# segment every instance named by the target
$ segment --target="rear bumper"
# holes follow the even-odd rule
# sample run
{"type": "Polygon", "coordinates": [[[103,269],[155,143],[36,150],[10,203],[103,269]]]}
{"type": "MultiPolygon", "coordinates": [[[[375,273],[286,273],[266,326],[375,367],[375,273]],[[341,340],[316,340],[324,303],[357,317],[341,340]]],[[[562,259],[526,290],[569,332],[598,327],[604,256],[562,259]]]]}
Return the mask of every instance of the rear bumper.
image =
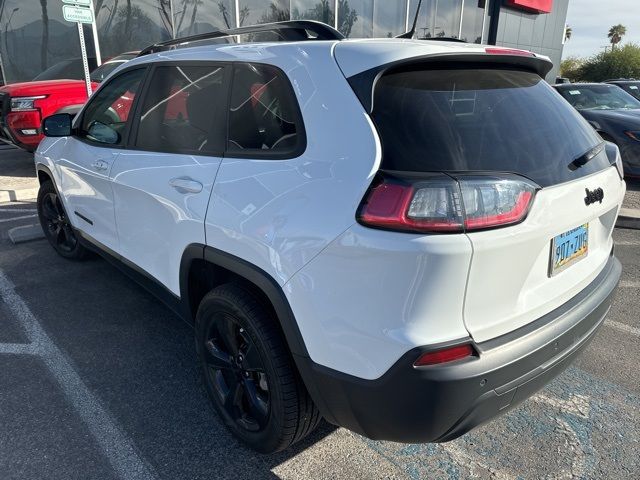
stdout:
{"type": "Polygon", "coordinates": [[[620,263],[612,254],[604,269],[591,284],[567,303],[534,322],[504,336],[476,345],[479,356],[445,365],[415,368],[413,364],[420,354],[435,347],[423,347],[410,350],[381,377],[375,380],[365,380],[338,372],[316,364],[307,359],[297,358],[297,362],[312,397],[327,420],[373,439],[380,439],[404,442],[441,442],[451,440],[515,406],[540,389],[567,367],[570,363],[587,345],[603,322],[621,274],[620,263]]]}

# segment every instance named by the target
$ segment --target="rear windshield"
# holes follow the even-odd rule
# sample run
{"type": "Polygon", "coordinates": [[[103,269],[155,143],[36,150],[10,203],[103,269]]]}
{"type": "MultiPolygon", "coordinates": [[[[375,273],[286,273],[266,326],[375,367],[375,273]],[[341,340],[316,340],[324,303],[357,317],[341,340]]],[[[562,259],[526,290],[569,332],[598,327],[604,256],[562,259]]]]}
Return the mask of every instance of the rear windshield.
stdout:
{"type": "Polygon", "coordinates": [[[372,116],[380,135],[383,146],[382,169],[406,171],[491,171],[514,172],[528,177],[543,187],[576,179],[611,166],[603,151],[576,169],[575,162],[602,142],[591,126],[538,75],[523,71],[495,69],[454,69],[421,67],[389,73],[378,81],[375,92],[372,116]]]}

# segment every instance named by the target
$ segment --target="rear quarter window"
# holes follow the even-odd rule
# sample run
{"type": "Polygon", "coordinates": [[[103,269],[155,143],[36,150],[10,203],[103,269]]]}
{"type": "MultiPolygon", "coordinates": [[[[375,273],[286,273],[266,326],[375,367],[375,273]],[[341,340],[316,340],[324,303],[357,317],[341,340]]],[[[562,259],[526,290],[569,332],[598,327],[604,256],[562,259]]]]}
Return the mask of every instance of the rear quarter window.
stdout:
{"type": "Polygon", "coordinates": [[[380,135],[383,147],[382,169],[405,171],[500,171],[521,174],[544,186],[567,182],[610,166],[604,151],[578,169],[572,163],[602,141],[587,122],[538,75],[525,71],[490,68],[430,68],[423,65],[393,71],[381,77],[375,88],[372,117],[380,135]]]}

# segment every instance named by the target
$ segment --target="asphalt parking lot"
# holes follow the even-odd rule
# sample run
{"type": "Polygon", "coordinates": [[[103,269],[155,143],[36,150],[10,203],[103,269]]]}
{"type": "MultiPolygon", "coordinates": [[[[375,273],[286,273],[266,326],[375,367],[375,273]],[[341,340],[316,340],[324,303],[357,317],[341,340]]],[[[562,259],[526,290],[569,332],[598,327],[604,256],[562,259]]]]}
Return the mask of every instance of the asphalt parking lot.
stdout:
{"type": "Polygon", "coordinates": [[[457,479],[462,478],[637,478],[640,471],[640,379],[637,356],[640,351],[640,231],[615,229],[616,252],[624,267],[622,283],[604,327],[578,361],[540,393],[506,415],[451,443],[440,445],[410,445],[372,441],[325,424],[314,435],[288,452],[266,457],[243,448],[227,432],[209,406],[196,366],[191,328],[177,318],[157,300],[103,260],[97,258],[81,263],[62,260],[43,239],[15,245],[8,240],[9,228],[36,223],[34,202],[0,202],[0,479],[76,479],[367,478],[457,479]]]}

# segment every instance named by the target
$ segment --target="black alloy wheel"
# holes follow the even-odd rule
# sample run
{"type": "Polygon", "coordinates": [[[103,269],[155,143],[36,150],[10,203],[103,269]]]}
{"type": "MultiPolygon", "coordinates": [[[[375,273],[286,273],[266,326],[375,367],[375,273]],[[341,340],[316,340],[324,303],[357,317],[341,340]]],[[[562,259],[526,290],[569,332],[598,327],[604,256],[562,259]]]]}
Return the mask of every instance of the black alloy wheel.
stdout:
{"type": "Polygon", "coordinates": [[[247,431],[258,432],[264,429],[268,421],[270,408],[268,379],[257,348],[246,330],[231,316],[224,312],[218,312],[210,325],[205,339],[204,360],[207,366],[206,374],[208,383],[212,385],[220,403],[233,421],[247,431]]]}
{"type": "Polygon", "coordinates": [[[46,238],[55,250],[63,257],[73,259],[80,259],[84,257],[87,252],[79,242],[70,222],[56,190],[51,181],[44,181],[40,188],[37,201],[37,207],[40,223],[46,238]]]}
{"type": "Polygon", "coordinates": [[[239,283],[228,283],[214,288],[200,302],[195,321],[196,348],[206,390],[214,408],[231,432],[251,448],[262,453],[271,453],[282,450],[305,437],[316,428],[322,417],[308,393],[295,365],[276,316],[265,299],[252,287],[239,283]]]}

